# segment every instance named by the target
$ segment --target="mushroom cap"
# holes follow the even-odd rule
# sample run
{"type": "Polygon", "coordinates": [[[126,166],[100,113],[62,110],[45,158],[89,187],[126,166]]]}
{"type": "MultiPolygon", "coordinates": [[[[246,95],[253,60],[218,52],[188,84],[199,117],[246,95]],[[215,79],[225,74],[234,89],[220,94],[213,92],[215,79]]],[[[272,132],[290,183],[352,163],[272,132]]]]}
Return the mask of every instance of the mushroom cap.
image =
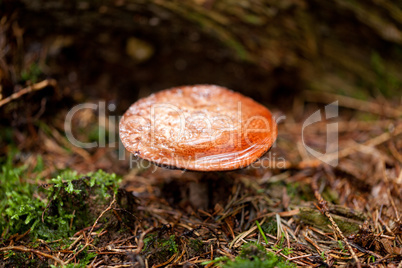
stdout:
{"type": "Polygon", "coordinates": [[[193,86],[185,86],[164,90],[137,101],[127,110],[120,121],[119,130],[121,140],[126,149],[135,155],[159,165],[175,168],[199,171],[215,171],[232,170],[246,167],[254,162],[270,149],[277,137],[277,125],[268,109],[255,101],[241,94],[219,86],[211,85],[195,85],[193,86]]]}

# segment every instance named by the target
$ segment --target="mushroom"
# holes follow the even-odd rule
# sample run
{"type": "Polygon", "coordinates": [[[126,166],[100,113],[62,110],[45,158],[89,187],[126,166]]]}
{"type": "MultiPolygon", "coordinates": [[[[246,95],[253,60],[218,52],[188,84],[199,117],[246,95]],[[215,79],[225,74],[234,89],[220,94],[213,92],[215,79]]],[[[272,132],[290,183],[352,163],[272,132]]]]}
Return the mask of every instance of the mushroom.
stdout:
{"type": "Polygon", "coordinates": [[[270,112],[266,107],[243,95],[223,87],[212,85],[195,85],[193,86],[185,86],[164,90],[137,101],[127,110],[120,121],[119,130],[121,141],[127,150],[137,156],[161,166],[194,171],[226,171],[244,168],[256,161],[270,149],[277,137],[277,127],[270,112]]]}

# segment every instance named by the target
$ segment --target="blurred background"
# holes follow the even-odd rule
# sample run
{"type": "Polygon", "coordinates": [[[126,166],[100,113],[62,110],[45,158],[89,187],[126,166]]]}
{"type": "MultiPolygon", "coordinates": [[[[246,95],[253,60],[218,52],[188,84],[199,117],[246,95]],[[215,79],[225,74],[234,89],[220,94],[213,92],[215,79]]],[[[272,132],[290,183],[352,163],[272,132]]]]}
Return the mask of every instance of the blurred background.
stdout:
{"type": "MultiPolygon", "coordinates": [[[[1,4],[0,33],[0,69],[1,95],[3,99],[45,79],[55,79],[48,85],[31,93],[22,95],[0,108],[0,117],[2,126],[1,153],[6,154],[9,142],[18,144],[19,150],[37,148],[41,133],[63,133],[63,124],[67,111],[78,103],[105,101],[106,105],[115,104],[117,108],[106,114],[120,116],[137,99],[166,88],[188,84],[207,83],[221,85],[240,92],[266,105],[276,113],[286,113],[288,120],[300,121],[305,113],[306,105],[311,102],[327,104],[343,95],[354,99],[342,103],[348,119],[347,108],[356,108],[353,100],[373,102],[379,107],[397,107],[401,106],[402,68],[402,1],[353,1],[255,0],[245,1],[211,0],[168,1],[158,0],[68,0],[3,0],[1,4]]],[[[87,123],[99,121],[92,112],[79,114],[76,124],[79,133],[84,134],[83,139],[97,140],[100,126],[87,123]]],[[[373,114],[359,114],[359,119],[375,119],[390,113],[377,111],[373,114]]],[[[364,103],[356,105],[368,111],[372,108],[364,103]]]]}

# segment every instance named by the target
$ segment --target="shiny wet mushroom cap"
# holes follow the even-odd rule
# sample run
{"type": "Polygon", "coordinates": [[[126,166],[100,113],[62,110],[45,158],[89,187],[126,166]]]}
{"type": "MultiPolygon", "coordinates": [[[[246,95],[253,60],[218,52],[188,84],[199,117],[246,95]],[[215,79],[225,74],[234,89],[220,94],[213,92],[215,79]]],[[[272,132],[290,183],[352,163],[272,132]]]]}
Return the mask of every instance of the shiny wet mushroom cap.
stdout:
{"type": "Polygon", "coordinates": [[[211,85],[196,85],[168,89],[139,100],[130,106],[120,121],[119,129],[121,141],[127,150],[140,157],[159,165],[183,169],[199,171],[215,171],[232,170],[246,167],[254,162],[270,149],[277,136],[277,126],[269,110],[265,107],[251,99],[241,94],[222,87],[211,85]]]}

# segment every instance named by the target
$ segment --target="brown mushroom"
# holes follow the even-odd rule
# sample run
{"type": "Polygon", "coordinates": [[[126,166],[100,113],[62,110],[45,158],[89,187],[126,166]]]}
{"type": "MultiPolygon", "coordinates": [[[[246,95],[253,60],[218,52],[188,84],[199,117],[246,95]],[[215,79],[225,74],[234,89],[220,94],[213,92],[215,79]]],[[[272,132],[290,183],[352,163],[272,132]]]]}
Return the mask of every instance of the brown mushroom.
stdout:
{"type": "Polygon", "coordinates": [[[121,119],[119,127],[121,141],[127,150],[140,157],[158,165],[196,171],[218,171],[231,170],[243,168],[253,163],[269,150],[277,136],[277,127],[269,110],[265,107],[251,99],[241,94],[219,86],[211,85],[194,85],[168,89],[139,100],[130,107],[121,119]]]}

